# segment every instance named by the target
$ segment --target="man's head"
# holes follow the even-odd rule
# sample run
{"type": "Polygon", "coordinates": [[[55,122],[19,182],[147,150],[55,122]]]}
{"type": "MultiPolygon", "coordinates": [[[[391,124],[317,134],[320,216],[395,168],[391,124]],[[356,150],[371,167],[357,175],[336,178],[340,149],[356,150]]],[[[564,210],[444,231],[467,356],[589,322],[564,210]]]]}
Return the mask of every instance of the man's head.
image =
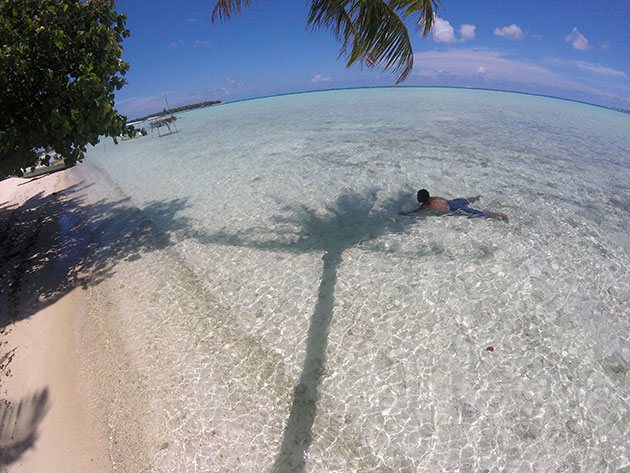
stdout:
{"type": "Polygon", "coordinates": [[[430,198],[429,192],[426,189],[422,189],[418,191],[417,195],[417,199],[420,204],[425,204],[430,198]]]}

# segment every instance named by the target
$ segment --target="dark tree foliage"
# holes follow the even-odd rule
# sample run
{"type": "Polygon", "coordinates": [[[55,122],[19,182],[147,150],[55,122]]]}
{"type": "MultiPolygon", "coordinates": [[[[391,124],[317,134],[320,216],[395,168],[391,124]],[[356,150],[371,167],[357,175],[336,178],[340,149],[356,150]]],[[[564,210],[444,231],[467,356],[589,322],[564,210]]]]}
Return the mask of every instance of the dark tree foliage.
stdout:
{"type": "Polygon", "coordinates": [[[123,39],[130,35],[125,26],[126,17],[115,12],[114,0],[0,0],[0,177],[18,173],[20,169],[33,165],[41,152],[53,149],[66,157],[66,162],[71,165],[83,158],[87,144],[96,144],[100,135],[116,136],[126,130],[126,117],[119,115],[114,106],[114,93],[126,83],[123,77],[129,66],[121,58],[123,39]]]}

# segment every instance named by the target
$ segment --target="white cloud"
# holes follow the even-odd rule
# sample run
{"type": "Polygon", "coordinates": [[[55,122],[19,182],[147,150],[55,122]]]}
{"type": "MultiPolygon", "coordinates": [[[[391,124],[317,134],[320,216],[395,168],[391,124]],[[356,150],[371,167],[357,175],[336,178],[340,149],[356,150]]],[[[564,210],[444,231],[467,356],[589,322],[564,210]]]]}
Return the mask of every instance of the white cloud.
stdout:
{"type": "Polygon", "coordinates": [[[435,80],[445,73],[445,71],[441,70],[421,69],[418,73],[413,72],[413,77],[417,77],[425,79],[433,79],[435,80]]]}
{"type": "Polygon", "coordinates": [[[332,78],[329,76],[325,77],[320,75],[321,74],[317,74],[309,81],[313,83],[324,82],[330,81],[332,78]]]}
{"type": "Polygon", "coordinates": [[[465,42],[474,39],[475,37],[476,26],[471,24],[462,24],[459,28],[460,38],[461,36],[460,42],[465,42]]]}
{"type": "Polygon", "coordinates": [[[447,20],[435,17],[434,21],[434,25],[432,29],[432,35],[434,40],[439,43],[452,44],[457,42],[455,35],[454,29],[447,20]]]}
{"type": "Polygon", "coordinates": [[[572,43],[573,48],[577,50],[587,50],[589,47],[589,42],[579,31],[575,26],[570,34],[565,35],[565,41],[572,43]]]}
{"type": "Polygon", "coordinates": [[[613,77],[624,78],[628,78],[627,74],[622,71],[595,64],[590,63],[585,61],[575,61],[574,63],[578,68],[592,72],[602,75],[613,77]]]}
{"type": "Polygon", "coordinates": [[[224,81],[224,85],[218,88],[208,91],[207,94],[215,98],[222,97],[227,98],[231,98],[238,95],[252,88],[247,86],[247,84],[236,78],[232,77],[226,77],[224,81]]]}
{"type": "Polygon", "coordinates": [[[140,113],[144,113],[161,110],[164,106],[164,97],[163,93],[158,95],[150,96],[138,96],[120,100],[116,100],[117,107],[124,107],[126,113],[139,115],[140,113]]]}
{"type": "Polygon", "coordinates": [[[536,64],[521,60],[509,59],[505,53],[489,50],[459,49],[442,52],[438,51],[430,51],[414,54],[414,61],[416,72],[440,71],[442,76],[450,76],[469,77],[481,73],[485,76],[491,76],[497,79],[517,80],[521,82],[539,82],[550,83],[558,78],[551,70],[536,64]]]}
{"type": "MultiPolygon", "coordinates": [[[[499,51],[471,49],[453,49],[448,51],[428,51],[414,54],[414,77],[435,81],[441,84],[452,83],[459,85],[483,85],[478,81],[483,79],[483,84],[492,86],[531,90],[551,92],[562,95],[563,92],[586,94],[613,101],[626,107],[630,105],[630,98],[622,86],[616,86],[622,95],[614,94],[609,87],[592,87],[579,82],[578,75],[571,73],[560,73],[535,62],[511,58],[505,53],[499,51]]],[[[623,79],[619,71],[582,62],[583,69],[590,67],[601,74],[623,79]]],[[[561,63],[550,60],[547,64],[566,65],[566,61],[561,63]]],[[[569,62],[576,66],[578,61],[569,62]]]]}
{"type": "Polygon", "coordinates": [[[192,47],[197,48],[209,48],[212,44],[210,41],[204,40],[185,41],[181,39],[176,40],[178,41],[173,41],[168,43],[168,47],[171,49],[186,48],[192,47]]]}
{"type": "Polygon", "coordinates": [[[519,26],[515,24],[508,25],[510,26],[496,27],[493,34],[511,40],[520,40],[523,38],[524,34],[522,30],[519,26]]]}

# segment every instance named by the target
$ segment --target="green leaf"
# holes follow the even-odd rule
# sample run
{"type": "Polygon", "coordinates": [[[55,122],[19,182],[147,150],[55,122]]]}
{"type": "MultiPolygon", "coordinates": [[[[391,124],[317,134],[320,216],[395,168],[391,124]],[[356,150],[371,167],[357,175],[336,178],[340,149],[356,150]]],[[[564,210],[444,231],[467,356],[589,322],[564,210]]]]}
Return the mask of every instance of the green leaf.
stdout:
{"type": "Polygon", "coordinates": [[[115,12],[113,0],[0,0],[0,84],[2,88],[2,112],[0,116],[0,178],[34,164],[39,149],[52,149],[65,154],[75,153],[77,157],[82,156],[82,149],[99,135],[120,134],[126,120],[115,111],[112,91],[125,85],[121,77],[128,68],[128,64],[121,59],[123,39],[130,34],[125,27],[125,16],[115,12]]]}

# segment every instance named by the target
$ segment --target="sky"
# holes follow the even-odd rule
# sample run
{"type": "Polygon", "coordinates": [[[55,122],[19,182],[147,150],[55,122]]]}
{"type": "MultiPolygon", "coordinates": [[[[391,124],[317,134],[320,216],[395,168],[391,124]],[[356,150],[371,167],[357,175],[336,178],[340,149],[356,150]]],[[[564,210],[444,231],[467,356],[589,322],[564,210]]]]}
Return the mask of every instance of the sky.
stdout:
{"type": "MultiPolygon", "coordinates": [[[[206,100],[233,101],[276,94],[350,87],[394,86],[397,78],[393,73],[358,65],[346,68],[344,59],[339,57],[339,43],[327,30],[308,30],[306,20],[310,2],[306,0],[254,0],[251,8],[225,22],[212,24],[210,18],[216,0],[116,0],[116,11],[126,14],[131,37],[123,41],[123,58],[131,65],[127,75],[128,84],[115,96],[118,109],[130,118],[163,110],[165,96],[171,107],[206,100]]],[[[630,0],[587,1],[583,0],[520,1],[504,0],[442,0],[433,31],[424,39],[411,20],[408,25],[414,52],[414,69],[402,86],[444,86],[488,88],[542,94],[630,110],[630,0]]]]}

